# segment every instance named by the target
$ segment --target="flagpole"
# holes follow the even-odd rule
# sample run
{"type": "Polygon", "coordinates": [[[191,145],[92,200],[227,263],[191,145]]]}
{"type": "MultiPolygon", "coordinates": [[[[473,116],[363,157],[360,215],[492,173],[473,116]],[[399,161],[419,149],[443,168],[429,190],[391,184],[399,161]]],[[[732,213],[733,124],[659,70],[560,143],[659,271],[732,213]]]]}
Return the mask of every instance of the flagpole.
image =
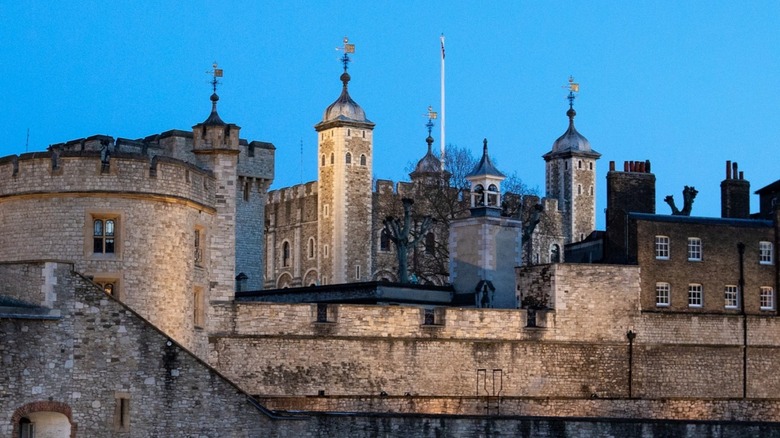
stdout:
{"type": "Polygon", "coordinates": [[[440,157],[442,168],[444,171],[445,161],[445,148],[446,144],[445,137],[445,44],[445,38],[443,32],[440,37],[441,49],[441,102],[440,111],[441,115],[440,120],[440,139],[441,143],[440,150],[441,150],[440,157]]]}

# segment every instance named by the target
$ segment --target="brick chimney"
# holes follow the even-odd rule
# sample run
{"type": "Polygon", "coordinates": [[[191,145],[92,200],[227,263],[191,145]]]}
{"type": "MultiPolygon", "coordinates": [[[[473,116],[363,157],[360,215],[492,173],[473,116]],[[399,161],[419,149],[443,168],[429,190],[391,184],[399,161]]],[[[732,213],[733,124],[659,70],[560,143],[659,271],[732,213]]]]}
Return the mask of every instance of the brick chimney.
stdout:
{"type": "Polygon", "coordinates": [[[623,263],[630,262],[628,250],[626,246],[626,236],[629,231],[627,221],[628,212],[655,214],[655,176],[651,171],[650,160],[646,161],[624,161],[623,171],[616,171],[614,161],[611,161],[607,179],[606,237],[605,258],[608,263],[623,263]]]}
{"type": "Polygon", "coordinates": [[[749,181],[745,180],[743,172],[738,170],[738,165],[736,162],[726,161],[726,178],[721,183],[721,218],[737,218],[744,219],[749,218],[750,212],[750,185],[749,181]]]}

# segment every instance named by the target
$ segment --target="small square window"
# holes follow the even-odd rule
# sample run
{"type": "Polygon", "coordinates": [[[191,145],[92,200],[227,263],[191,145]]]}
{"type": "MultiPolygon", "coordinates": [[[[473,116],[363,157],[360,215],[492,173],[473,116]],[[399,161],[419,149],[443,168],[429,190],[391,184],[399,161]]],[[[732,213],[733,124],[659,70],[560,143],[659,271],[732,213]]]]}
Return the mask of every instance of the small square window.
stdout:
{"type": "Polygon", "coordinates": [[[703,292],[701,284],[689,284],[688,291],[688,307],[702,307],[703,303],[703,292]]]}
{"type": "Polygon", "coordinates": [[[663,260],[668,260],[670,257],[670,244],[668,236],[662,236],[658,235],[660,236],[655,236],[655,255],[656,259],[663,260]]]}
{"type": "Polygon", "coordinates": [[[734,309],[738,308],[738,287],[734,285],[726,285],[724,289],[725,303],[725,308],[730,309],[734,309]]]}
{"type": "Polygon", "coordinates": [[[670,304],[670,284],[663,282],[657,282],[656,285],[656,307],[668,307],[670,304]]]}
{"type": "Polygon", "coordinates": [[[689,261],[702,261],[702,242],[700,238],[689,238],[688,243],[687,252],[689,261]]]}

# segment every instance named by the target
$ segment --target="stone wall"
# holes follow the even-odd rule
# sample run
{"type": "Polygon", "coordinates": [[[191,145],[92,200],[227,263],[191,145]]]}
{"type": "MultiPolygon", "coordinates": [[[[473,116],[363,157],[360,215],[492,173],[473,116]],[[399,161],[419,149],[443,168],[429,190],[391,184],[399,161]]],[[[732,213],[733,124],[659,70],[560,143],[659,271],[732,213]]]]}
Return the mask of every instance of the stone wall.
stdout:
{"type": "MultiPolygon", "coordinates": [[[[87,280],[71,272],[72,265],[47,263],[46,267],[56,275],[57,298],[53,305],[60,313],[59,319],[16,318],[7,314],[0,318],[0,356],[4,364],[0,376],[0,435],[11,436],[21,417],[44,411],[64,415],[71,424],[72,436],[113,437],[122,429],[133,436],[217,436],[231,429],[231,436],[266,437],[270,420],[251,403],[240,389],[125,306],[104,293],[87,280]],[[116,413],[120,398],[128,400],[125,429],[119,427],[116,413]]],[[[41,265],[32,265],[28,271],[16,270],[19,275],[3,277],[11,284],[23,283],[28,279],[33,285],[43,275],[41,265]]]]}

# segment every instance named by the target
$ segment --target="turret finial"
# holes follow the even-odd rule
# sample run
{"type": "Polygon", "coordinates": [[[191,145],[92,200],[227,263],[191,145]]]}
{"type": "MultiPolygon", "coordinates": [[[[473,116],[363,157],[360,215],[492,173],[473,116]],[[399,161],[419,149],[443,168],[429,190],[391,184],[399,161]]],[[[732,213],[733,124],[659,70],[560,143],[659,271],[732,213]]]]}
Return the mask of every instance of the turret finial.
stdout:
{"type": "Polygon", "coordinates": [[[426,139],[428,146],[428,152],[431,153],[432,144],[434,140],[432,136],[432,129],[434,126],[433,120],[437,119],[439,113],[433,111],[433,107],[429,105],[427,112],[424,116],[427,117],[428,121],[425,125],[428,131],[428,135],[426,139]]]}
{"type": "Polygon", "coordinates": [[[567,111],[567,115],[572,123],[575,115],[576,117],[576,112],[573,108],[573,103],[576,97],[577,97],[575,93],[579,93],[579,83],[575,82],[573,76],[569,75],[568,84],[563,88],[567,88],[569,91],[567,98],[569,101],[569,110],[567,111]]]}
{"type": "Polygon", "coordinates": [[[348,69],[348,64],[351,60],[349,54],[355,52],[355,46],[353,43],[349,43],[348,37],[346,35],[343,39],[343,47],[337,47],[336,50],[340,50],[344,52],[344,53],[340,60],[343,64],[344,73],[346,73],[348,69]]]}

